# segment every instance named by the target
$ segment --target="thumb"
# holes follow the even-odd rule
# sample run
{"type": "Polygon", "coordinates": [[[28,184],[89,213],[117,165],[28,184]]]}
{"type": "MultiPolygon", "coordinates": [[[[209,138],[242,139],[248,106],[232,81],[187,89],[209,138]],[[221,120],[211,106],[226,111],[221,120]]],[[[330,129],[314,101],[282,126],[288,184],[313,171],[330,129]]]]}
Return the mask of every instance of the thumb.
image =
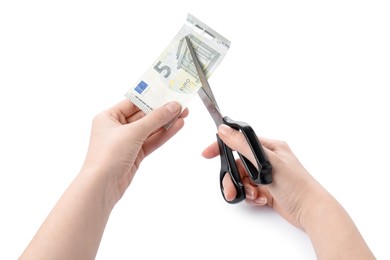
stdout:
{"type": "Polygon", "coordinates": [[[221,124],[218,129],[218,134],[224,143],[232,149],[240,153],[250,160],[253,164],[254,161],[253,154],[250,149],[249,145],[244,136],[241,132],[230,127],[224,124],[221,124]]]}
{"type": "Polygon", "coordinates": [[[166,125],[179,116],[179,112],[181,111],[181,107],[180,103],[174,101],[168,103],[163,106],[153,110],[147,115],[134,123],[136,126],[136,130],[140,135],[141,139],[146,139],[149,135],[158,129],[166,125]]]}
{"type": "MultiPolygon", "coordinates": [[[[232,128],[225,124],[221,124],[218,129],[218,134],[224,143],[232,149],[240,153],[252,162],[252,164],[256,165],[256,161],[246,139],[243,134],[239,131],[232,128]]],[[[275,142],[269,139],[261,138],[259,136],[260,141],[261,141],[260,145],[262,145],[264,151],[271,160],[274,155],[274,151],[276,146],[275,142]],[[262,142],[265,142],[264,146],[262,142]]]]}

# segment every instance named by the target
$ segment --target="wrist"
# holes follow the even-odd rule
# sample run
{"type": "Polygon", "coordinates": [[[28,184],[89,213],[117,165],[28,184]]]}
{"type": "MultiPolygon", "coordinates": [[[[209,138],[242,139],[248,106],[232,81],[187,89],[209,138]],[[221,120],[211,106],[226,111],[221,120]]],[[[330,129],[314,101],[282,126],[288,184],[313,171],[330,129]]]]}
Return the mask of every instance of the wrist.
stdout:
{"type": "Polygon", "coordinates": [[[86,167],[84,166],[81,170],[79,174],[76,178],[80,183],[84,183],[90,187],[90,189],[94,194],[101,202],[103,207],[107,210],[111,211],[112,209],[118,201],[120,197],[117,190],[114,185],[112,180],[110,179],[108,174],[104,174],[99,167],[86,167]]]}
{"type": "Polygon", "coordinates": [[[315,180],[314,183],[308,187],[307,198],[302,202],[301,212],[299,220],[301,226],[305,232],[310,233],[313,229],[318,227],[318,223],[320,219],[327,215],[340,205],[335,199],[335,198],[318,183],[315,180]]]}
{"type": "Polygon", "coordinates": [[[309,237],[312,242],[314,248],[318,259],[375,259],[375,258],[362,237],[353,221],[345,210],[331,194],[326,191],[323,187],[318,184],[320,188],[312,193],[302,209],[301,222],[302,227],[309,237]]]}

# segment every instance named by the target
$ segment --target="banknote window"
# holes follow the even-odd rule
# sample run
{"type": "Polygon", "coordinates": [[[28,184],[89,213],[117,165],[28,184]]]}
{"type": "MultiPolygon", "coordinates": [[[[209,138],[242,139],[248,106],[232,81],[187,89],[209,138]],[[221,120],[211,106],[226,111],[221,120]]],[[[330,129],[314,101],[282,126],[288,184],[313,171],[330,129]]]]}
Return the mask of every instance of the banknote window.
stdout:
{"type": "Polygon", "coordinates": [[[203,28],[201,27],[197,24],[195,26],[195,30],[196,32],[201,34],[203,32],[203,28]]]}
{"type": "Polygon", "coordinates": [[[205,32],[205,36],[207,39],[212,40],[216,37],[215,36],[206,30],[203,32],[205,32]]]}

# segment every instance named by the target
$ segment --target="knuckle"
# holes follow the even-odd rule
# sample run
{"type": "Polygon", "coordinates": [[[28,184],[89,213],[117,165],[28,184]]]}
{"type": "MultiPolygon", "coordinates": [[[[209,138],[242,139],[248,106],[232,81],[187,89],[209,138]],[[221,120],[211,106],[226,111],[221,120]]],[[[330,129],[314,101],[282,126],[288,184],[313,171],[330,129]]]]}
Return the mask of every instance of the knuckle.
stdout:
{"type": "Polygon", "coordinates": [[[164,121],[166,117],[166,113],[162,113],[157,111],[156,109],[155,112],[156,113],[152,113],[154,121],[155,120],[160,121],[164,121]]]}
{"type": "Polygon", "coordinates": [[[282,140],[277,140],[276,139],[275,144],[276,147],[284,149],[289,148],[289,146],[287,142],[282,140]]]}
{"type": "Polygon", "coordinates": [[[101,120],[101,118],[105,116],[105,112],[102,112],[96,115],[92,118],[92,124],[94,125],[98,124],[101,120]]]}
{"type": "Polygon", "coordinates": [[[241,135],[238,137],[241,137],[237,140],[239,140],[238,143],[238,148],[241,150],[247,147],[248,147],[248,143],[244,136],[242,134],[238,134],[241,135]]]}
{"type": "Polygon", "coordinates": [[[164,117],[162,114],[156,114],[153,116],[153,120],[160,121],[158,122],[163,121],[164,117]]]}

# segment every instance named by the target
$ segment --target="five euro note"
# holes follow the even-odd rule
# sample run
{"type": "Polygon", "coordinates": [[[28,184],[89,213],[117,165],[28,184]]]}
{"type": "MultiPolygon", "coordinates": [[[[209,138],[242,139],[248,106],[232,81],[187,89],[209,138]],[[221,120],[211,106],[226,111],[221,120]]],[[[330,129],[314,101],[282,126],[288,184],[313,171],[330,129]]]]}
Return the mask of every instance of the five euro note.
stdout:
{"type": "Polygon", "coordinates": [[[147,114],[152,110],[172,101],[180,102],[183,111],[191,99],[195,96],[201,85],[184,37],[187,36],[190,40],[197,56],[202,66],[207,78],[213,73],[224,57],[229,49],[230,41],[225,38],[201,21],[189,13],[184,24],[174,38],[153,64],[141,77],[129,91],[125,95],[139,108],[147,114]]]}

